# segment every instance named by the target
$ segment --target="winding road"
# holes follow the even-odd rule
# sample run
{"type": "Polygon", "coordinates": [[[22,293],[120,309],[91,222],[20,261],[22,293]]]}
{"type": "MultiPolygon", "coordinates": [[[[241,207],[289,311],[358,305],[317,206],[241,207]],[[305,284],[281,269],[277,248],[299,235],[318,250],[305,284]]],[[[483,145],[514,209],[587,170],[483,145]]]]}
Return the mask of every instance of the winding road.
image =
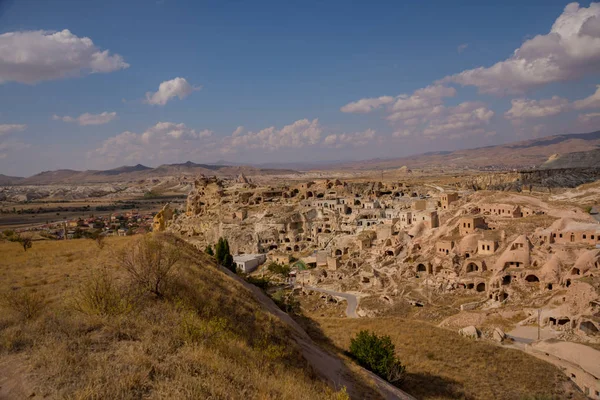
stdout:
{"type": "Polygon", "coordinates": [[[346,314],[348,318],[358,318],[356,311],[358,304],[358,299],[355,295],[348,293],[341,292],[337,292],[325,289],[309,286],[304,286],[305,289],[311,290],[327,294],[345,299],[347,302],[346,314]]]}

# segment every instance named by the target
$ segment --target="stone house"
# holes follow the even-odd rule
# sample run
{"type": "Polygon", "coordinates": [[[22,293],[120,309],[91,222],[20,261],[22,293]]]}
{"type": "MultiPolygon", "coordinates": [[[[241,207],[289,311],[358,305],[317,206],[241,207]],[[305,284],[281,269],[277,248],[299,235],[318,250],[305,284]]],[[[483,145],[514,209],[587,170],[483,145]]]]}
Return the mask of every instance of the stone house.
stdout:
{"type": "Polygon", "coordinates": [[[327,267],[328,269],[333,271],[337,270],[340,265],[340,261],[339,261],[338,257],[335,257],[327,256],[327,267]]]}
{"type": "Polygon", "coordinates": [[[523,216],[520,205],[498,204],[493,204],[485,204],[480,206],[480,211],[482,214],[499,216],[504,217],[519,218],[523,216]]]}
{"type": "Polygon", "coordinates": [[[441,200],[440,200],[442,208],[442,209],[446,210],[450,208],[450,205],[458,200],[458,193],[454,192],[455,193],[443,193],[441,196],[441,200]]]}
{"type": "Polygon", "coordinates": [[[498,241],[491,239],[480,239],[477,246],[478,248],[478,254],[485,255],[491,255],[495,253],[495,252],[498,248],[498,241]]]}
{"type": "Polygon", "coordinates": [[[486,229],[485,219],[480,216],[471,216],[469,217],[463,217],[459,219],[459,232],[461,236],[467,235],[473,233],[477,229],[486,229]]]}
{"type": "Polygon", "coordinates": [[[403,228],[407,226],[411,225],[412,221],[412,212],[410,211],[403,211],[399,213],[400,225],[403,228]]]}
{"type": "Polygon", "coordinates": [[[241,271],[245,273],[249,273],[257,269],[259,265],[265,262],[266,258],[265,254],[245,254],[233,256],[233,260],[236,265],[241,271]]]}
{"type": "Polygon", "coordinates": [[[422,211],[418,213],[412,214],[412,223],[413,225],[419,222],[423,222],[425,226],[429,229],[435,228],[439,226],[439,219],[436,210],[430,211],[422,211]]]}
{"type": "Polygon", "coordinates": [[[449,255],[452,250],[454,247],[454,241],[450,240],[440,240],[436,242],[436,254],[443,255],[449,255]]]}
{"type": "Polygon", "coordinates": [[[600,227],[596,229],[570,230],[558,231],[552,232],[551,237],[552,242],[559,244],[582,244],[595,245],[600,244],[600,227]]]}

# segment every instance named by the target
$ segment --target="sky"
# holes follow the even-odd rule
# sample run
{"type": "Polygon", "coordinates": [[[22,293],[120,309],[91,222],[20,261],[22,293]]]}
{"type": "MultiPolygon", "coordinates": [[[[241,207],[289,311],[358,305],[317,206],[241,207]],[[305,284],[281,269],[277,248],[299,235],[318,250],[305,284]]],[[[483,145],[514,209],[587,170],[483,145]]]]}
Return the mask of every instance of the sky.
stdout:
{"type": "Polygon", "coordinates": [[[55,0],[0,0],[0,175],[25,176],[54,169],[105,169],[141,163],[150,166],[180,162],[213,163],[219,161],[254,164],[341,161],[398,157],[426,152],[477,147],[560,134],[600,131],[600,3],[545,0],[517,1],[313,1],[55,0]]]}

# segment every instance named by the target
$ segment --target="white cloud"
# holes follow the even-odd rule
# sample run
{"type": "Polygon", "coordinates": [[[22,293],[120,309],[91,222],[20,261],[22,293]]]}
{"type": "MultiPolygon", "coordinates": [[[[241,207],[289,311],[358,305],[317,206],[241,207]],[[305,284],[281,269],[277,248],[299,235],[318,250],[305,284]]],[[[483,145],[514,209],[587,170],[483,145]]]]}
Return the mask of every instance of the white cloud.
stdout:
{"type": "MultiPolygon", "coordinates": [[[[99,158],[109,164],[116,162],[139,162],[146,160],[164,159],[169,155],[174,156],[178,154],[183,155],[195,153],[200,149],[208,149],[208,143],[202,141],[200,146],[193,145],[191,141],[205,140],[211,137],[213,132],[209,130],[197,131],[187,127],[184,123],[159,122],[140,133],[126,131],[105,140],[100,147],[87,153],[89,158],[99,158]]],[[[171,161],[178,161],[174,157],[171,161]]]]}
{"type": "Polygon", "coordinates": [[[0,124],[0,136],[15,132],[19,132],[25,130],[28,126],[24,124],[0,124]]]}
{"type": "Polygon", "coordinates": [[[578,114],[578,121],[585,124],[592,122],[595,122],[600,121],[600,112],[599,112],[594,113],[578,114]]]}
{"type": "Polygon", "coordinates": [[[544,35],[538,35],[526,41],[507,59],[487,68],[481,67],[465,71],[442,79],[442,83],[454,82],[463,85],[477,86],[481,92],[501,94],[510,93],[521,93],[532,88],[554,82],[565,81],[579,78],[590,73],[597,73],[600,69],[600,3],[591,3],[588,8],[580,7],[578,3],[569,3],[554,23],[549,33],[544,35]]]}
{"type": "Polygon", "coordinates": [[[552,98],[539,100],[521,99],[515,99],[511,100],[511,109],[505,113],[505,117],[512,120],[527,118],[539,118],[551,116],[567,111],[570,107],[569,100],[555,96],[552,97],[552,98]]]}
{"type": "Polygon", "coordinates": [[[581,109],[600,108],[600,85],[598,85],[595,93],[584,99],[576,101],[573,104],[575,109],[581,109]]]}
{"type": "Polygon", "coordinates": [[[362,132],[351,133],[333,134],[328,135],[324,140],[323,143],[328,146],[336,148],[349,147],[361,147],[367,145],[375,139],[376,132],[372,129],[368,129],[362,132]]]}
{"type": "Polygon", "coordinates": [[[456,89],[440,85],[432,85],[421,89],[416,90],[411,96],[405,95],[400,95],[392,106],[391,109],[396,112],[401,111],[410,111],[426,109],[442,104],[444,97],[454,97],[456,93],[456,89]]]}
{"type": "Polygon", "coordinates": [[[464,44],[460,44],[457,48],[457,51],[459,54],[465,51],[468,47],[468,43],[462,43],[464,44]]]}
{"type": "Polygon", "coordinates": [[[158,105],[165,105],[168,101],[177,96],[181,100],[188,96],[195,91],[200,90],[202,87],[195,87],[189,84],[185,78],[178,77],[171,80],[165,81],[160,84],[157,92],[147,92],[145,101],[147,104],[158,105]]]}
{"type": "Polygon", "coordinates": [[[66,29],[59,32],[41,31],[26,31],[10,32],[0,35],[0,83],[12,81],[30,84],[46,80],[50,80],[70,77],[92,73],[106,73],[130,67],[119,54],[110,54],[108,50],[103,51],[96,47],[90,38],[76,36],[66,29]]]}
{"type": "Polygon", "coordinates": [[[259,149],[276,150],[282,148],[299,148],[316,144],[320,141],[322,130],[317,118],[311,121],[307,119],[302,119],[295,122],[280,129],[273,127],[266,128],[256,132],[249,132],[243,133],[239,132],[235,135],[226,138],[224,143],[223,152],[231,152],[240,149],[259,149]]]}
{"type": "Polygon", "coordinates": [[[433,85],[416,90],[410,95],[406,94],[402,94],[395,97],[385,96],[377,98],[365,98],[346,105],[340,109],[345,112],[357,112],[366,113],[382,106],[387,105],[387,119],[392,122],[403,121],[409,121],[407,125],[418,125],[426,117],[434,117],[440,115],[444,108],[442,105],[444,97],[453,97],[456,93],[456,89],[441,85],[433,85]]]}
{"type": "Polygon", "coordinates": [[[143,140],[147,142],[152,138],[161,138],[186,139],[197,139],[209,137],[214,133],[212,131],[208,130],[197,131],[189,128],[183,123],[159,122],[145,131],[142,135],[143,140]]]}
{"type": "MultiPolygon", "coordinates": [[[[400,138],[422,134],[430,137],[445,136],[451,138],[456,138],[468,135],[479,134],[488,134],[486,127],[495,113],[484,104],[479,102],[464,102],[454,107],[448,107],[443,104],[445,98],[450,98],[456,96],[456,88],[435,84],[414,91],[411,95],[403,94],[395,97],[393,101],[387,101],[386,118],[395,129],[392,136],[400,138]]],[[[369,104],[370,99],[363,99],[351,104],[369,104]]],[[[328,141],[333,141],[333,138],[328,137],[328,141]]]]}
{"type": "Polygon", "coordinates": [[[366,98],[347,104],[339,109],[345,113],[367,113],[384,105],[390,104],[394,101],[394,97],[388,96],[382,96],[378,98],[366,98]]]}
{"type": "Polygon", "coordinates": [[[105,124],[110,122],[116,118],[117,114],[116,112],[103,112],[98,114],[85,113],[75,118],[68,116],[63,116],[53,115],[52,119],[70,123],[75,122],[82,126],[95,125],[100,125],[105,124]]]}
{"type": "Polygon", "coordinates": [[[244,127],[242,126],[238,126],[234,131],[232,134],[233,138],[234,137],[238,136],[242,134],[244,130],[244,127]]]}
{"type": "Polygon", "coordinates": [[[394,131],[392,134],[393,137],[401,138],[404,137],[409,137],[413,135],[414,133],[414,131],[407,129],[402,129],[400,130],[394,131]]]}
{"type": "Polygon", "coordinates": [[[486,134],[486,127],[495,113],[480,102],[465,102],[453,107],[445,108],[444,115],[438,118],[431,120],[423,131],[423,134],[427,136],[439,136],[444,135],[453,138],[457,138],[475,134],[486,134]]]}

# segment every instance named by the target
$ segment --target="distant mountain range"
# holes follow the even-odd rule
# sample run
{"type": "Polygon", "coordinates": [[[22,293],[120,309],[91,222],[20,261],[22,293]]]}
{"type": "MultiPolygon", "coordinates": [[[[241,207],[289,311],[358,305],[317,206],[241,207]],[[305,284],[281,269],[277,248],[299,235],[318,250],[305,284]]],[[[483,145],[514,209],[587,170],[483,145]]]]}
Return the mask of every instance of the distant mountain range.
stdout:
{"type": "Polygon", "coordinates": [[[51,171],[45,171],[27,178],[13,177],[0,175],[0,185],[36,185],[59,184],[106,183],[124,181],[132,181],[170,176],[196,176],[200,175],[235,176],[242,174],[249,176],[258,175],[266,175],[292,173],[298,173],[293,170],[260,168],[249,166],[220,165],[198,164],[189,161],[185,163],[173,164],[165,164],[155,168],[148,167],[140,164],[133,166],[124,166],[108,170],[93,170],[81,171],[66,169],[51,171]]]}
{"type": "Polygon", "coordinates": [[[481,169],[490,168],[515,168],[519,169],[585,167],[596,166],[600,161],[600,130],[591,133],[558,135],[500,145],[452,151],[438,151],[405,157],[390,159],[376,159],[352,162],[290,163],[273,163],[257,165],[245,165],[222,161],[212,164],[199,164],[191,162],[172,164],[166,164],[153,168],[139,164],[134,166],[124,166],[108,170],[97,170],[79,171],[67,169],[42,172],[27,178],[7,176],[0,174],[0,185],[39,185],[59,183],[70,184],[130,181],[169,176],[193,176],[200,175],[235,176],[242,174],[249,176],[296,173],[300,170],[333,170],[358,171],[392,169],[404,166],[411,168],[440,168],[444,169],[467,168],[481,169]]]}
{"type": "MultiPolygon", "coordinates": [[[[462,168],[472,168],[479,169],[487,167],[514,168],[521,169],[540,168],[564,168],[559,165],[571,165],[563,157],[569,154],[592,151],[600,149],[600,130],[590,133],[557,135],[500,145],[452,151],[440,151],[392,159],[380,159],[343,163],[328,167],[333,169],[354,170],[374,170],[399,168],[405,166],[412,168],[441,168],[445,169],[462,168]],[[556,159],[562,159],[561,163],[549,164],[542,166],[551,156],[556,159]]],[[[579,162],[573,167],[593,166],[594,156],[587,156],[583,158],[579,157],[579,162]]]]}

